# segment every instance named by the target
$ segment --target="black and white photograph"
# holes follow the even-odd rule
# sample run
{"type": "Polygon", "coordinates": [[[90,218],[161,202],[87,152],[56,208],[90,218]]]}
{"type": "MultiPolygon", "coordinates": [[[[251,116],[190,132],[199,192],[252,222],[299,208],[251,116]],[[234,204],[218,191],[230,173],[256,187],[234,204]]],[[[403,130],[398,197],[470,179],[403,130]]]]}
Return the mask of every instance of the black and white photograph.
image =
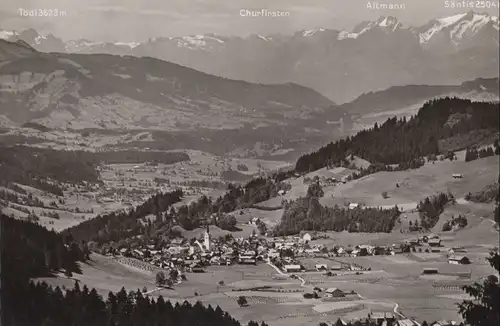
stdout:
{"type": "Polygon", "coordinates": [[[500,0],[0,0],[0,326],[500,326],[499,184],[500,180],[500,62],[500,0]]]}

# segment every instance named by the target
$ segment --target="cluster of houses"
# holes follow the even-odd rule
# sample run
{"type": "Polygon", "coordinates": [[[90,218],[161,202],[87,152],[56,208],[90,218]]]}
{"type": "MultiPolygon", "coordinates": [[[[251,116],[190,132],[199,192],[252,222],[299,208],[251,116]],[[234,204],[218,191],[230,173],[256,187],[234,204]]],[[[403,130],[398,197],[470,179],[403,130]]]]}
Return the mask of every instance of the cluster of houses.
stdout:
{"type": "Polygon", "coordinates": [[[346,175],[339,178],[338,178],[331,176],[319,176],[317,175],[311,178],[307,177],[304,178],[304,184],[308,184],[317,183],[322,187],[325,187],[334,186],[341,183],[344,184],[348,182],[349,180],[350,175],[346,175]]]}
{"type": "Polygon", "coordinates": [[[212,239],[208,227],[202,240],[197,240],[193,239],[189,241],[182,238],[178,238],[171,240],[169,245],[162,248],[159,248],[153,244],[143,246],[132,250],[128,248],[122,248],[117,251],[110,251],[107,255],[116,256],[132,257],[155,266],[161,269],[175,269],[180,271],[195,272],[204,272],[204,267],[212,265],[225,266],[236,264],[257,264],[257,262],[266,260],[268,250],[266,241],[253,235],[247,238],[237,238],[227,237],[216,239],[212,239]]]}
{"type": "MultiPolygon", "coordinates": [[[[202,239],[193,239],[189,240],[181,238],[172,239],[168,245],[160,248],[156,245],[152,244],[133,249],[125,248],[118,250],[111,250],[108,255],[131,257],[165,270],[175,269],[181,272],[204,272],[204,268],[211,265],[228,266],[235,264],[250,264],[255,265],[259,262],[271,262],[285,273],[295,273],[309,271],[338,271],[342,270],[357,271],[364,270],[364,268],[355,264],[338,263],[333,259],[327,264],[317,264],[308,270],[299,262],[301,257],[329,258],[338,257],[350,257],[376,255],[394,255],[402,251],[401,246],[394,245],[388,246],[359,245],[346,247],[337,245],[331,248],[318,244],[310,245],[313,238],[309,233],[298,236],[264,239],[253,234],[246,238],[221,237],[212,240],[208,227],[202,239]]],[[[454,254],[462,252],[463,248],[452,248],[449,253],[449,264],[465,264],[469,262],[467,257],[454,254]]],[[[408,246],[417,245],[426,241],[430,246],[441,241],[438,237],[432,235],[406,241],[408,246]]]]}
{"type": "Polygon", "coordinates": [[[411,246],[420,246],[426,243],[429,247],[441,247],[442,243],[442,241],[439,236],[434,234],[430,234],[429,236],[425,235],[420,237],[408,239],[404,242],[407,244],[411,246]]]}
{"type": "MultiPolygon", "coordinates": [[[[397,326],[420,326],[423,325],[416,320],[410,318],[398,319],[397,316],[393,312],[377,311],[372,311],[367,315],[367,320],[376,324],[384,326],[390,325],[397,326]]],[[[440,320],[427,324],[430,326],[453,326],[464,325],[455,321],[445,320],[440,320]]],[[[325,323],[330,326],[336,325],[336,321],[335,323],[330,321],[325,323]]],[[[347,325],[347,321],[341,320],[343,325],[347,325]]]]}
{"type": "MultiPolygon", "coordinates": [[[[162,269],[175,269],[181,272],[203,272],[205,267],[210,265],[227,266],[235,264],[255,264],[268,261],[275,262],[284,272],[298,272],[305,270],[295,258],[304,257],[335,257],[380,254],[391,254],[390,249],[382,247],[367,246],[363,245],[345,248],[341,246],[337,246],[332,249],[328,249],[323,245],[308,245],[313,237],[307,233],[302,236],[268,239],[261,238],[253,234],[246,238],[219,237],[218,239],[212,239],[208,227],[202,239],[193,239],[189,240],[181,238],[172,239],[167,246],[160,247],[154,244],[146,244],[140,247],[132,249],[125,247],[118,250],[109,249],[108,256],[131,257],[162,269]]],[[[359,266],[353,266],[334,263],[328,265],[319,263],[314,269],[319,271],[348,269],[353,270],[360,270],[359,266]]]]}
{"type": "MultiPolygon", "coordinates": [[[[368,315],[368,319],[374,322],[379,325],[384,325],[407,326],[421,326],[420,323],[413,319],[407,318],[398,320],[395,314],[391,312],[372,312],[368,315]]],[[[454,321],[441,320],[432,323],[428,323],[428,325],[433,326],[455,326],[460,325],[454,321]]]]}
{"type": "MultiPolygon", "coordinates": [[[[421,237],[409,239],[404,242],[408,247],[406,248],[413,248],[427,244],[430,248],[429,252],[440,252],[442,251],[438,248],[442,246],[442,241],[439,236],[434,234],[431,234],[427,236],[425,235],[421,237]]],[[[448,250],[447,254],[448,258],[448,263],[458,265],[465,265],[471,263],[470,259],[463,254],[467,252],[465,248],[461,247],[453,247],[448,250]]]]}

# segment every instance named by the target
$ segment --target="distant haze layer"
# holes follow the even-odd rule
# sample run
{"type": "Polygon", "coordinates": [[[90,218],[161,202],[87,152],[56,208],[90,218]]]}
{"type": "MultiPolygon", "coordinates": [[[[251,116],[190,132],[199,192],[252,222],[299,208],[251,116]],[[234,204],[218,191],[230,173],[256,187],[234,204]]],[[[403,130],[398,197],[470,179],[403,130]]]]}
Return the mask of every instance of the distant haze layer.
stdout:
{"type": "Polygon", "coordinates": [[[170,0],[166,1],[154,0],[143,1],[127,0],[89,0],[83,1],[69,0],[3,0],[0,15],[0,28],[17,30],[33,28],[42,33],[52,33],[64,39],[86,38],[96,41],[144,41],[151,37],[168,36],[177,36],[212,33],[223,35],[243,36],[255,33],[260,34],[281,33],[290,34],[299,30],[319,27],[339,29],[350,29],[360,21],[376,19],[382,15],[395,15],[406,25],[419,25],[433,18],[471,10],[497,15],[499,8],[480,8],[475,1],[425,0],[406,0],[376,1],[316,0],[312,1],[298,0],[170,0]],[[290,13],[282,17],[264,17],[242,16],[241,10],[259,11],[263,9],[290,13]],[[20,9],[29,10],[58,10],[58,18],[51,13],[45,14],[53,17],[26,17],[21,14],[20,9]],[[381,9],[385,5],[400,9],[381,9]]]}

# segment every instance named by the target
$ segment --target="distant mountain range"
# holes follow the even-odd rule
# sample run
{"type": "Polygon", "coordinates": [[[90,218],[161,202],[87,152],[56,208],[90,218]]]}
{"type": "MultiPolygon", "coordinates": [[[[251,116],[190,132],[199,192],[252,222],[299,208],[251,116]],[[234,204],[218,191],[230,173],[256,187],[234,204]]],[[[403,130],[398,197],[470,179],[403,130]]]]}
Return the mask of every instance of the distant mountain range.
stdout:
{"type": "Polygon", "coordinates": [[[98,128],[117,129],[144,128],[177,131],[198,128],[218,129],[234,127],[239,128],[245,123],[257,125],[281,125],[295,119],[305,119],[316,114],[321,114],[335,103],[313,90],[291,83],[275,85],[263,85],[212,76],[186,67],[152,58],[142,58],[101,54],[90,55],[82,54],[40,53],[22,41],[14,43],[0,40],[0,84],[2,113],[16,124],[32,121],[59,128],[71,126],[75,128],[98,128]]]}
{"type": "Polygon", "coordinates": [[[39,51],[46,52],[79,53],[100,53],[152,57],[175,63],[214,75],[257,83],[283,83],[292,82],[312,88],[338,103],[348,102],[364,93],[381,90],[391,87],[411,84],[444,85],[454,85],[481,77],[498,77],[499,17],[471,12],[435,19],[420,27],[405,27],[396,17],[381,17],[377,20],[362,22],[350,32],[326,29],[304,30],[291,35],[252,35],[245,38],[237,37],[228,37],[211,34],[181,37],[157,37],[141,43],[116,43],[94,42],[90,40],[74,40],[66,42],[52,35],[39,35],[36,30],[12,31],[0,31],[0,38],[13,41],[22,40],[39,51]]]}
{"type": "Polygon", "coordinates": [[[479,78],[474,80],[465,82],[459,85],[415,85],[395,86],[382,91],[374,92],[363,94],[351,102],[340,105],[339,108],[344,111],[355,117],[366,115],[372,115],[377,113],[386,112],[389,114],[393,111],[402,109],[425,102],[432,99],[442,97],[459,97],[479,101],[498,101],[500,93],[499,88],[499,78],[479,78]]]}
{"type": "MultiPolygon", "coordinates": [[[[38,125],[40,130],[70,130],[78,132],[88,130],[110,133],[156,133],[169,148],[183,147],[192,148],[193,143],[202,148],[204,142],[210,143],[209,148],[219,147],[223,150],[231,150],[240,146],[252,148],[257,142],[287,145],[287,141],[321,138],[332,135],[332,129],[326,121],[338,121],[344,112],[335,108],[332,101],[313,90],[293,83],[270,85],[256,84],[213,76],[186,67],[152,58],[139,58],[131,56],[117,56],[105,54],[74,54],[38,52],[23,41],[11,42],[0,40],[0,126],[11,129],[26,125],[38,125]]],[[[156,137],[146,135],[143,140],[154,142],[156,137]]]]}

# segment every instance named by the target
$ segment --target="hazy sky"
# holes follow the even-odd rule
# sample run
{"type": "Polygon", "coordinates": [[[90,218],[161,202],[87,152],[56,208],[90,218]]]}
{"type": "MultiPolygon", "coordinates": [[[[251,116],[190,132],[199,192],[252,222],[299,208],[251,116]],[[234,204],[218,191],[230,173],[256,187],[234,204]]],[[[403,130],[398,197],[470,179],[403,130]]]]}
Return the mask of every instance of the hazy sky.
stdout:
{"type": "MultiPolygon", "coordinates": [[[[373,5],[376,1],[348,0],[147,0],[143,1],[137,0],[0,0],[0,29],[17,29],[34,28],[43,33],[52,33],[64,40],[82,38],[103,41],[144,41],[151,37],[172,36],[212,33],[224,35],[247,35],[252,33],[269,34],[278,32],[290,34],[299,30],[319,27],[351,30],[353,26],[362,21],[377,18],[382,15],[394,15],[406,25],[419,25],[433,19],[471,10],[498,15],[498,9],[485,10],[481,8],[451,9],[445,3],[462,3],[462,0],[404,0],[378,1],[381,4],[405,4],[405,10],[385,10],[367,9],[367,2],[373,5]],[[288,17],[243,17],[239,14],[242,9],[255,10],[277,10],[290,13],[288,17]],[[65,17],[21,17],[19,8],[31,10],[50,9],[65,12],[65,17]]],[[[477,1],[466,1],[473,4],[477,1]]]]}

